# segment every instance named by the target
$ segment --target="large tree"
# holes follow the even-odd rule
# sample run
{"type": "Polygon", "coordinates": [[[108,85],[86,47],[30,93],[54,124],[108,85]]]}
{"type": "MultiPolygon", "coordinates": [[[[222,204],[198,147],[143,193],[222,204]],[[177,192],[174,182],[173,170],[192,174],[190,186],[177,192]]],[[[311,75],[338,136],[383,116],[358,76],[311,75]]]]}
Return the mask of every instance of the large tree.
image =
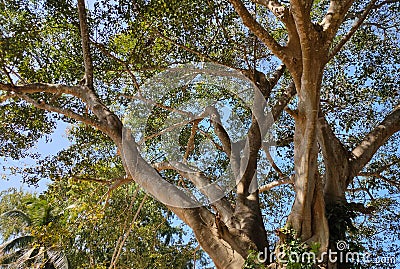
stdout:
{"type": "Polygon", "coordinates": [[[9,192],[2,192],[0,197],[1,227],[0,231],[1,237],[7,240],[0,247],[0,264],[6,268],[18,268],[37,267],[53,269],[54,268],[68,268],[69,263],[65,254],[54,241],[51,243],[43,241],[40,232],[51,226],[56,221],[59,216],[54,215],[54,209],[44,200],[39,199],[33,195],[12,190],[9,192]],[[11,210],[3,211],[8,208],[12,208],[11,210]],[[15,207],[19,204],[19,208],[15,207]]]}
{"type": "MultiPolygon", "coordinates": [[[[74,124],[73,134],[81,140],[100,139],[114,145],[117,156],[107,157],[115,162],[115,178],[107,177],[111,190],[134,181],[161,200],[172,199],[167,207],[190,227],[201,246],[210,256],[217,268],[241,268],[251,251],[270,250],[266,229],[282,202],[275,198],[276,207],[267,201],[275,194],[272,188],[287,184],[284,198],[293,195],[294,199],[280,240],[277,244],[284,247],[290,240],[318,247],[319,253],[336,247],[336,241],[346,239],[346,231],[354,227],[352,221],[358,213],[369,214],[390,203],[377,200],[375,196],[398,193],[399,183],[394,177],[399,170],[398,133],[400,129],[399,75],[399,2],[390,0],[352,1],[295,1],[286,2],[258,0],[202,1],[98,1],[88,13],[84,1],[46,1],[10,0],[1,2],[1,73],[2,155],[19,159],[40,137],[51,133],[58,119],[74,124]],[[174,87],[163,99],[155,100],[141,94],[142,84],[149,78],[171,66],[192,61],[211,62],[236,70],[254,82],[268,105],[276,123],[277,145],[281,160],[265,151],[265,155],[276,172],[268,174],[268,184],[254,189],[252,182],[260,168],[261,152],[264,148],[264,124],[254,111],[249,111],[234,100],[234,96],[217,87],[174,87]],[[245,143],[235,142],[221,122],[216,107],[208,107],[203,116],[209,116],[210,129],[205,130],[199,119],[194,119],[183,128],[179,140],[180,163],[172,163],[155,156],[163,141],[157,135],[169,130],[164,122],[171,112],[189,113],[180,109],[181,104],[188,101],[192,93],[209,98],[227,98],[231,108],[237,108],[246,130],[245,143]],[[194,198],[168,182],[179,182],[187,190],[197,189],[207,195],[213,196],[216,192],[203,187],[226,168],[230,160],[237,186],[223,198],[216,200],[209,196],[212,204],[194,207],[194,198]],[[145,145],[153,151],[145,157],[127,128],[139,122],[121,121],[131,100],[147,102],[153,106],[144,133],[148,135],[145,145]],[[201,157],[200,141],[210,139],[219,155],[209,170],[197,171],[189,167],[187,163],[201,157]],[[366,206],[355,199],[366,192],[374,206],[366,206]],[[183,206],[178,206],[174,199],[178,199],[183,206]]],[[[105,177],[96,167],[110,152],[98,147],[99,153],[88,156],[59,155],[60,166],[48,168],[48,162],[42,162],[38,170],[30,170],[53,178],[80,177],[105,177]]],[[[321,266],[335,268],[349,265],[324,261],[321,266]]]]}
{"type": "Polygon", "coordinates": [[[192,268],[195,264],[200,266],[205,262],[201,251],[190,246],[196,241],[186,242],[183,238],[184,232],[182,227],[171,225],[169,220],[174,216],[155,200],[150,200],[135,184],[127,185],[110,194],[106,205],[100,203],[105,186],[100,186],[94,182],[58,181],[50,186],[48,190],[40,196],[11,189],[0,193],[0,263],[3,268],[94,268],[99,269],[116,268],[192,268]]]}

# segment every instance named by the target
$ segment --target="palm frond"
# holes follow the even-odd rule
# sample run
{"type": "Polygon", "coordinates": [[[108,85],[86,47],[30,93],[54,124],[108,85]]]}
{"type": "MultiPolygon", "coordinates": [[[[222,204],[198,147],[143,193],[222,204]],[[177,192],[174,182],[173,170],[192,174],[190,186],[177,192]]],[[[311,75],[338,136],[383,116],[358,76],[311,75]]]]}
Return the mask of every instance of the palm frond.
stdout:
{"type": "Polygon", "coordinates": [[[55,268],[56,269],[69,269],[68,260],[64,252],[61,251],[56,249],[49,249],[47,252],[49,259],[55,268]]]}
{"type": "Polygon", "coordinates": [[[17,217],[24,221],[28,227],[29,226],[30,226],[32,221],[29,215],[24,212],[20,210],[14,209],[16,210],[11,210],[3,213],[2,215],[1,213],[1,217],[9,218],[13,218],[17,217]]]}
{"type": "Polygon", "coordinates": [[[25,235],[27,236],[20,236],[12,239],[6,242],[0,246],[0,253],[6,254],[13,250],[16,250],[25,248],[33,241],[34,237],[30,235],[25,235]]]}
{"type": "Polygon", "coordinates": [[[26,262],[30,260],[33,252],[35,251],[35,248],[31,248],[29,249],[15,261],[15,268],[22,268],[20,269],[26,268],[26,262]]]}
{"type": "Polygon", "coordinates": [[[19,250],[14,252],[3,254],[0,255],[0,268],[4,268],[1,266],[7,266],[6,268],[10,266],[15,267],[14,264],[18,259],[21,255],[24,255],[25,250],[19,250]]]}

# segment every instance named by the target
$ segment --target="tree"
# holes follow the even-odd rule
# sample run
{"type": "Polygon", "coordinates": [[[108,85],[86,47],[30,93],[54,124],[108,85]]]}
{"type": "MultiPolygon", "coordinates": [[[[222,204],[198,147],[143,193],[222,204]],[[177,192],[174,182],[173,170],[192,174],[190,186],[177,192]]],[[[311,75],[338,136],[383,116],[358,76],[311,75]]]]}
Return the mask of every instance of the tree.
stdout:
{"type": "Polygon", "coordinates": [[[0,213],[2,212],[0,235],[6,240],[1,246],[0,262],[7,268],[36,268],[40,266],[47,268],[166,268],[174,267],[183,268],[192,268],[192,263],[203,264],[201,251],[195,251],[190,242],[183,242],[183,231],[178,227],[172,226],[169,222],[170,214],[164,214],[165,209],[157,203],[146,198],[137,186],[131,185],[127,188],[123,187],[109,194],[108,205],[101,203],[103,192],[102,186],[93,182],[84,182],[71,184],[67,182],[54,182],[40,198],[29,193],[17,192],[13,189],[3,193],[0,202],[0,213]],[[130,200],[125,199],[131,191],[133,194],[130,200]],[[179,248],[174,245],[179,244],[179,248]]]}
{"type": "Polygon", "coordinates": [[[78,182],[72,180],[68,181],[58,181],[51,185],[45,195],[54,204],[61,208],[65,208],[63,218],[55,225],[45,232],[45,236],[51,239],[57,238],[66,253],[72,268],[192,268],[193,259],[197,259],[199,265],[202,261],[201,252],[195,250],[191,242],[184,242],[184,232],[180,227],[170,223],[172,217],[161,204],[149,199],[136,185],[123,186],[111,193],[104,185],[97,182],[90,182],[86,181],[78,182]]]}
{"type": "MultiPolygon", "coordinates": [[[[317,244],[319,253],[336,248],[336,241],[345,239],[358,213],[369,213],[387,208],[383,200],[373,197],[385,193],[398,194],[399,182],[393,177],[399,169],[398,137],[400,114],[398,99],[398,65],[399,59],[397,1],[295,1],[285,2],[257,0],[203,1],[118,1],[114,3],[96,2],[88,14],[83,1],[79,0],[76,9],[70,2],[10,1],[3,4],[2,19],[5,23],[1,44],[3,70],[0,84],[3,120],[2,131],[3,155],[18,158],[40,137],[50,133],[56,120],[64,120],[77,126],[74,135],[87,140],[99,138],[112,144],[119,156],[112,156],[121,169],[111,180],[110,189],[134,181],[151,193],[168,194],[192,205],[193,199],[176,187],[165,183],[183,177],[191,189],[200,189],[216,175],[217,171],[191,171],[184,163],[173,165],[144,159],[121,117],[130,99],[141,99],[140,87],[146,79],[172,65],[192,61],[201,61],[217,63],[241,72],[254,82],[264,99],[271,104],[273,117],[278,123],[278,149],[285,158],[279,163],[268,157],[276,175],[269,175],[269,184],[252,191],[251,183],[260,165],[258,158],[263,146],[262,125],[256,115],[245,111],[241,114],[247,128],[246,138],[238,158],[246,161],[237,163],[237,186],[233,192],[208,206],[190,207],[167,206],[191,228],[203,250],[209,254],[217,268],[241,268],[250,251],[270,250],[263,214],[275,215],[275,211],[261,211],[270,197],[274,195],[273,187],[290,184],[284,196],[294,195],[294,201],[283,230],[277,231],[285,234],[276,245],[285,247],[288,235],[301,245],[304,241],[311,249],[317,244]],[[360,193],[369,195],[370,207],[352,200],[360,193]],[[128,169],[133,160],[137,168],[128,169]],[[164,193],[156,190],[161,186],[165,187],[164,193]],[[278,167],[285,163],[284,171],[278,167]]],[[[209,111],[211,128],[204,132],[194,120],[182,133],[181,160],[195,159],[200,141],[212,137],[221,156],[213,165],[223,169],[228,161],[236,160],[232,140],[218,120],[218,114],[209,111]]],[[[149,119],[146,132],[150,136],[162,130],[164,121],[170,112],[178,108],[196,88],[178,87],[162,104],[153,102],[153,114],[149,119]]],[[[73,163],[70,156],[63,156],[64,168],[86,168],[83,174],[99,176],[92,161],[73,163]]],[[[43,172],[54,178],[69,175],[71,170],[55,169],[43,172]]],[[[155,149],[162,142],[153,135],[146,145],[155,149]]],[[[330,268],[341,268],[349,265],[324,261],[323,266],[330,268]]],[[[219,95],[212,91],[207,97],[214,98],[219,95]]],[[[207,95],[204,90],[196,94],[207,95]]]]}
{"type": "MultiPolygon", "coordinates": [[[[7,241],[0,246],[0,264],[9,268],[26,268],[27,266],[33,268],[38,268],[38,267],[51,269],[68,268],[68,261],[65,255],[57,246],[47,245],[41,240],[40,235],[34,234],[39,230],[53,224],[55,217],[52,213],[52,208],[47,204],[45,200],[36,199],[32,199],[31,195],[20,192],[9,193],[8,196],[13,196],[18,195],[18,198],[27,203],[24,210],[16,209],[7,211],[1,214],[2,220],[2,224],[12,224],[1,229],[3,235],[7,241]],[[10,231],[14,233],[9,235],[10,231]],[[16,221],[17,218],[21,221],[16,221]],[[2,219],[7,218],[6,221],[2,219]]],[[[2,197],[1,203],[5,203],[8,199],[7,195],[2,197]]]]}

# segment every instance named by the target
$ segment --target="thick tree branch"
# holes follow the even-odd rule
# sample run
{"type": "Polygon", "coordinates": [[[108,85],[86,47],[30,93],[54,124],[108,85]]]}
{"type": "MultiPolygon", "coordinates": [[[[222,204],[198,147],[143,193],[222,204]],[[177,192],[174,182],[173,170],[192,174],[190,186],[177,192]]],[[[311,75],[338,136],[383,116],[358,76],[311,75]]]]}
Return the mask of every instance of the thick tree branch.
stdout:
{"type": "Polygon", "coordinates": [[[95,127],[103,132],[107,131],[105,130],[107,129],[98,122],[88,117],[83,116],[76,113],[70,110],[57,107],[47,104],[43,102],[39,102],[37,101],[25,94],[16,94],[18,97],[27,102],[31,104],[36,108],[48,111],[53,112],[64,115],[72,119],[82,122],[86,124],[95,127]]]}
{"type": "Polygon", "coordinates": [[[195,207],[199,207],[198,203],[189,197],[182,191],[162,178],[158,172],[141,157],[136,143],[129,130],[125,129],[123,131],[123,147],[121,147],[121,157],[123,158],[123,162],[129,173],[136,182],[152,195],[167,205],[175,206],[179,205],[184,208],[195,207]]]}
{"type": "Polygon", "coordinates": [[[296,95],[296,88],[294,82],[291,82],[286,88],[282,94],[281,96],[273,107],[271,111],[274,121],[278,120],[281,114],[285,108],[289,103],[293,97],[294,96],[296,95]]]}
{"type": "Polygon", "coordinates": [[[324,18],[320,24],[321,25],[325,35],[325,47],[329,47],[341,24],[347,12],[355,0],[343,0],[345,1],[337,0],[331,0],[330,5],[326,14],[324,18]]]}
{"type": "MultiPolygon", "coordinates": [[[[239,174],[236,177],[237,182],[236,194],[237,192],[235,211],[235,216],[240,220],[239,227],[242,231],[242,233],[248,236],[255,244],[259,250],[269,247],[261,213],[258,188],[257,183],[257,163],[258,153],[262,145],[263,133],[265,126],[262,124],[269,125],[269,123],[265,123],[265,119],[253,109],[252,123],[249,129],[243,149],[243,153],[240,160],[239,174]]],[[[240,150],[234,146],[233,155],[234,160],[240,150]]],[[[263,96],[259,92],[259,96],[255,96],[255,103],[259,100],[263,100],[263,96]]]]}
{"type": "Polygon", "coordinates": [[[0,90],[2,90],[11,93],[18,93],[29,94],[42,92],[49,93],[58,94],[60,93],[69,94],[79,98],[82,98],[81,89],[79,86],[69,86],[58,84],[37,83],[24,85],[18,85],[4,84],[0,83],[0,90]]]}
{"type": "Polygon", "coordinates": [[[287,45],[290,48],[292,43],[298,45],[299,43],[299,38],[295,22],[293,16],[293,15],[288,8],[282,5],[279,1],[271,0],[253,0],[253,2],[262,5],[266,7],[281,21],[282,21],[285,26],[287,30],[289,39],[287,45]]]}
{"type": "Polygon", "coordinates": [[[118,146],[120,146],[122,142],[122,127],[123,129],[122,123],[118,116],[114,113],[106,106],[102,102],[96,93],[87,86],[80,86],[82,94],[82,98],[89,108],[97,118],[99,122],[105,129],[104,133],[108,135],[116,144],[118,146]]]}
{"type": "MultiPolygon", "coordinates": [[[[365,137],[357,147],[353,149],[352,153],[353,157],[350,163],[351,167],[351,175],[353,176],[357,175],[360,170],[368,163],[376,152],[392,135],[400,130],[400,105],[397,106],[377,127],[368,134],[365,137]]],[[[347,182],[348,185],[351,182],[347,182]]]]}
{"type": "Polygon", "coordinates": [[[242,19],[243,23],[267,46],[271,51],[274,54],[279,58],[285,63],[289,62],[288,61],[286,54],[283,47],[273,38],[263,26],[259,24],[256,20],[250,13],[241,0],[229,0],[234,7],[237,13],[242,19]]]}
{"type": "Polygon", "coordinates": [[[135,141],[128,130],[124,129],[123,136],[124,142],[124,146],[121,152],[124,165],[136,182],[142,186],[147,191],[165,203],[171,211],[175,213],[178,217],[192,228],[198,241],[202,247],[211,257],[215,261],[217,268],[236,268],[244,262],[243,258],[232,252],[232,260],[223,259],[219,259],[220,256],[232,251],[231,247],[224,240],[218,240],[220,236],[215,224],[215,216],[208,210],[200,205],[189,197],[175,186],[165,181],[154,168],[149,165],[140,155],[137,149],[135,141]]]}
{"type": "Polygon", "coordinates": [[[203,193],[211,202],[211,204],[215,206],[222,217],[224,223],[229,225],[229,221],[233,214],[233,209],[231,205],[227,199],[226,200],[225,194],[218,184],[213,184],[209,178],[205,176],[202,172],[196,171],[191,168],[187,165],[177,162],[173,162],[169,163],[163,163],[152,166],[159,171],[168,169],[177,171],[181,176],[191,181],[201,193],[203,193]]]}
{"type": "Polygon", "coordinates": [[[325,166],[325,184],[324,188],[325,202],[328,204],[333,204],[340,200],[345,200],[345,190],[347,189],[346,180],[348,180],[349,174],[349,164],[348,162],[350,154],[333,132],[321,109],[320,111],[318,120],[317,135],[318,142],[322,152],[325,166]]]}
{"type": "Polygon", "coordinates": [[[290,0],[291,12],[295,23],[299,39],[302,50],[303,58],[305,53],[307,58],[310,52],[311,42],[317,41],[313,38],[313,34],[315,34],[315,30],[313,25],[311,21],[311,17],[310,13],[312,4],[313,1],[307,0],[290,0]]]}
{"type": "Polygon", "coordinates": [[[362,13],[357,17],[352,26],[350,30],[344,35],[336,46],[331,50],[329,54],[328,61],[332,59],[341,49],[351,38],[354,34],[359,28],[366,19],[370,13],[374,6],[377,1],[378,0],[371,0],[362,13]]]}
{"type": "Polygon", "coordinates": [[[255,249],[257,248],[255,244],[253,243],[251,239],[238,229],[234,228],[227,227],[223,221],[219,220],[219,218],[217,215],[216,221],[216,225],[218,232],[219,236],[227,242],[228,242],[231,247],[232,245],[233,250],[237,251],[242,257],[247,257],[248,253],[248,250],[255,249]]]}
{"type": "Polygon", "coordinates": [[[87,16],[85,4],[85,0],[78,0],[78,8],[80,28],[82,43],[83,58],[84,62],[85,72],[85,84],[89,89],[93,90],[93,64],[90,49],[90,39],[88,27],[87,16]]]}
{"type": "Polygon", "coordinates": [[[231,157],[231,140],[228,133],[227,132],[223,126],[221,120],[220,115],[217,109],[214,107],[210,106],[206,108],[206,114],[210,116],[210,119],[212,124],[214,128],[214,130],[220,141],[221,141],[224,152],[229,156],[227,157],[231,157]]]}
{"type": "MultiPolygon", "coordinates": [[[[107,118],[114,120],[114,114],[105,107],[94,93],[88,88],[84,86],[68,87],[69,86],[46,84],[37,84],[11,87],[3,84],[3,89],[8,92],[13,92],[18,96],[38,108],[58,113],[96,127],[106,134],[116,134],[111,137],[120,148],[122,144],[122,137],[118,138],[118,134],[122,134],[119,129],[120,125],[116,125],[100,124],[90,119],[85,118],[73,112],[54,107],[44,103],[40,103],[34,100],[25,94],[41,92],[54,93],[58,93],[60,90],[65,93],[72,94],[83,99],[91,107],[96,111],[96,115],[102,119],[103,123],[107,123],[107,118]]],[[[205,207],[193,208],[179,208],[168,206],[172,211],[193,229],[196,236],[204,249],[216,260],[218,256],[231,250],[229,245],[223,241],[219,242],[216,238],[220,235],[214,225],[214,217],[205,207]]],[[[163,179],[155,172],[151,172],[153,169],[138,155],[136,164],[140,167],[132,172],[133,179],[144,187],[148,191],[153,188],[148,186],[158,186],[157,182],[162,184],[163,179]]],[[[238,264],[242,264],[243,258],[237,257],[230,261],[221,261],[221,264],[216,264],[222,268],[236,268],[238,264]]],[[[166,190],[164,185],[159,189],[168,196],[174,196],[175,191],[179,191],[176,187],[172,186],[166,190]]],[[[131,177],[125,179],[119,180],[110,186],[110,190],[116,188],[121,185],[132,181],[131,177]]],[[[188,202],[186,195],[181,202],[183,207],[187,203],[193,206],[193,201],[188,202]]],[[[122,151],[123,157],[127,153],[126,150],[122,151]]],[[[124,165],[126,166],[127,162],[125,158],[124,165]]],[[[232,254],[232,257],[237,256],[237,254],[232,254]]]]}
{"type": "Polygon", "coordinates": [[[237,199],[238,201],[249,195],[252,187],[251,184],[255,178],[257,166],[258,151],[261,149],[263,136],[261,129],[263,126],[259,125],[264,123],[258,119],[253,115],[252,119],[252,123],[249,129],[247,136],[245,145],[243,150],[243,154],[240,161],[240,169],[237,187],[237,199]]]}
{"type": "Polygon", "coordinates": [[[260,193],[265,192],[271,190],[271,189],[282,185],[289,184],[293,184],[294,182],[294,177],[289,177],[291,178],[282,179],[271,182],[264,185],[259,188],[259,191],[260,193]]]}
{"type": "Polygon", "coordinates": [[[269,85],[271,89],[272,90],[277,84],[280,79],[283,75],[286,69],[286,66],[283,64],[281,64],[268,79],[269,85]]]}
{"type": "MultiPolygon", "coordinates": [[[[247,245],[243,240],[238,240],[238,244],[234,246],[239,249],[241,249],[240,252],[227,243],[228,237],[233,236],[228,233],[222,235],[219,226],[221,223],[217,223],[217,218],[206,209],[202,207],[198,208],[189,209],[175,208],[170,208],[173,212],[192,228],[197,239],[204,251],[208,253],[214,262],[217,269],[235,269],[243,267],[244,260],[247,256],[247,251],[252,248],[253,244],[249,241],[247,245]],[[226,257],[228,254],[228,258],[221,259],[221,257],[226,257]],[[239,242],[243,242],[240,245],[239,242]]],[[[241,238],[245,238],[243,235],[241,238]]]]}

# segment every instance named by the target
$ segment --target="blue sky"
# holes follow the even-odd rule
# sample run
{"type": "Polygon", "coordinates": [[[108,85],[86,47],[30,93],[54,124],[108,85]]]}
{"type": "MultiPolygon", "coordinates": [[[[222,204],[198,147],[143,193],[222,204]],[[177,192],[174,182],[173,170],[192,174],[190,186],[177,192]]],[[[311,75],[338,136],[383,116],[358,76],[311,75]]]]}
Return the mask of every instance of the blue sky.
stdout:
{"type": "MultiPolygon", "coordinates": [[[[42,157],[55,154],[59,151],[68,146],[69,142],[66,137],[66,129],[68,126],[67,124],[62,122],[58,122],[57,127],[55,131],[51,136],[51,142],[46,143],[45,139],[40,139],[36,146],[30,150],[35,153],[40,153],[42,157]]],[[[8,169],[4,170],[2,169],[0,173],[1,178],[0,181],[0,191],[8,189],[14,187],[18,189],[21,187],[25,190],[33,192],[41,192],[47,188],[47,183],[49,183],[48,179],[43,179],[39,181],[39,187],[30,186],[23,183],[20,175],[11,175],[8,169]]],[[[26,158],[19,160],[13,160],[9,158],[0,158],[0,166],[8,168],[14,166],[22,167],[25,165],[34,165],[36,160],[30,158],[26,158]]]]}
{"type": "MultiPolygon", "coordinates": [[[[41,139],[37,144],[31,151],[36,153],[40,153],[42,157],[55,154],[59,151],[66,147],[70,144],[66,137],[66,133],[65,132],[68,125],[60,121],[57,124],[57,128],[51,136],[51,142],[46,143],[45,139],[41,139]]],[[[21,176],[17,175],[10,175],[10,171],[1,169],[0,172],[0,191],[2,191],[14,187],[18,189],[21,187],[25,190],[39,193],[45,190],[50,180],[45,179],[39,180],[39,187],[30,186],[22,182],[21,176]]],[[[14,166],[22,167],[25,165],[33,165],[35,162],[35,160],[28,158],[22,159],[17,161],[15,160],[0,158],[0,167],[4,167],[8,168],[14,166]]],[[[89,9],[92,9],[94,4],[95,0],[87,0],[86,4],[89,9]]]]}

